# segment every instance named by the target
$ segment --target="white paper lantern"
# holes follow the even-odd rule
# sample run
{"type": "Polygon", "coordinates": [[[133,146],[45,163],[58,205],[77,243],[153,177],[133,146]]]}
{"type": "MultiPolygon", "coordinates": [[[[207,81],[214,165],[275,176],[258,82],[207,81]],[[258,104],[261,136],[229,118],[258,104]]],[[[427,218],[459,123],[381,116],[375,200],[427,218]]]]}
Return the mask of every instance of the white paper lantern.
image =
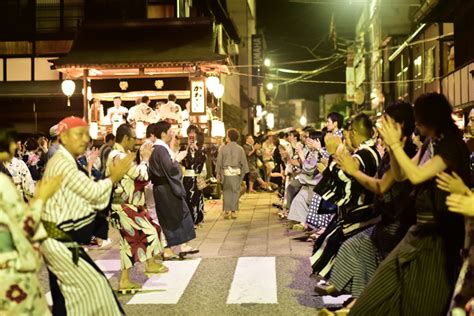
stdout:
{"type": "Polygon", "coordinates": [[[267,126],[269,129],[273,129],[275,125],[274,114],[272,113],[268,113],[266,116],[266,120],[267,126]]]}
{"type": "MultiPolygon", "coordinates": [[[[93,98],[92,94],[92,90],[90,86],[88,86],[87,89],[87,97],[88,101],[91,101],[93,98]]],[[[84,89],[82,89],[82,93],[84,96],[84,89]]]]}
{"type": "Polygon", "coordinates": [[[188,120],[184,120],[182,124],[181,131],[182,138],[183,137],[188,137],[187,133],[187,129],[190,125],[189,118],[188,120]]]}
{"type": "Polygon", "coordinates": [[[220,83],[220,81],[218,77],[213,76],[206,78],[206,86],[209,92],[214,93],[214,92],[216,88],[220,83]]]}
{"type": "Polygon", "coordinates": [[[224,85],[220,84],[218,84],[215,89],[214,92],[214,96],[219,99],[223,96],[224,92],[224,85]]]}
{"type": "Polygon", "coordinates": [[[90,137],[94,140],[96,140],[98,136],[98,126],[97,122],[91,122],[89,126],[89,131],[90,137]]]}
{"type": "Polygon", "coordinates": [[[146,136],[146,129],[144,123],[142,121],[138,121],[136,124],[136,137],[139,139],[144,139],[146,136]]]}
{"type": "Polygon", "coordinates": [[[70,106],[70,101],[69,99],[73,94],[75,90],[75,83],[71,80],[67,79],[62,82],[61,87],[64,94],[68,97],[68,101],[67,105],[70,106]]]}
{"type": "Polygon", "coordinates": [[[307,120],[305,116],[303,116],[305,115],[301,116],[300,120],[300,124],[301,126],[305,126],[307,124],[307,120]]]}
{"type": "Polygon", "coordinates": [[[217,120],[212,120],[212,124],[211,135],[213,137],[224,137],[226,136],[225,131],[225,127],[224,122],[217,120]]]}
{"type": "Polygon", "coordinates": [[[63,81],[61,87],[64,94],[69,97],[72,96],[75,90],[75,85],[74,81],[68,79],[63,81]]]}

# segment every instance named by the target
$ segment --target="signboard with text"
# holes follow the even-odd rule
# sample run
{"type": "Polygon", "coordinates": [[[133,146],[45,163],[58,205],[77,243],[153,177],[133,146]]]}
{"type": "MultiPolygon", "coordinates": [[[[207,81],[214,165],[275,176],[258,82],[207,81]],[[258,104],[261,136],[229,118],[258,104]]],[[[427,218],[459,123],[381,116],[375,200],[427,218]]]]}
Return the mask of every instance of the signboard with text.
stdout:
{"type": "Polygon", "coordinates": [[[263,83],[263,81],[261,77],[262,73],[261,74],[261,69],[263,62],[263,39],[261,35],[252,35],[251,41],[252,55],[252,85],[256,86],[263,83]]]}
{"type": "Polygon", "coordinates": [[[191,79],[190,84],[190,98],[191,102],[190,111],[190,115],[201,115],[206,114],[206,101],[207,103],[206,95],[206,91],[205,82],[204,78],[194,78],[196,79],[191,79]]]}

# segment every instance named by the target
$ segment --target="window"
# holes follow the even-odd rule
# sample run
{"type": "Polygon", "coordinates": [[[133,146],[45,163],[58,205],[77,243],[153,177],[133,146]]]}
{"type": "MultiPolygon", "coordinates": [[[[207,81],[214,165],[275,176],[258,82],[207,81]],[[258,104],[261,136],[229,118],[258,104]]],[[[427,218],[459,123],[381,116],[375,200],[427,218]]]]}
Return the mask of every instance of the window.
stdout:
{"type": "Polygon", "coordinates": [[[50,68],[51,64],[47,61],[54,58],[49,57],[47,58],[35,58],[35,66],[34,64],[35,71],[34,76],[35,76],[34,80],[59,80],[59,72],[50,68]]]}
{"type": "Polygon", "coordinates": [[[31,58],[7,58],[7,81],[31,81],[31,58]]]}
{"type": "Polygon", "coordinates": [[[423,83],[421,79],[422,79],[422,56],[420,55],[414,59],[413,68],[413,74],[415,81],[414,80],[415,90],[423,88],[422,87],[422,83],[423,83]]]}

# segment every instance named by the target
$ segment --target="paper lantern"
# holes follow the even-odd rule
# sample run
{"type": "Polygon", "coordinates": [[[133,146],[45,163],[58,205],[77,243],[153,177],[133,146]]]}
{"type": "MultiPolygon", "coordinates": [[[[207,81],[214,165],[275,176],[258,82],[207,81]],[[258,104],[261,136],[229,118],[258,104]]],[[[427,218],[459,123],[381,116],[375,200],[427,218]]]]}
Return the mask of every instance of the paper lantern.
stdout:
{"type": "Polygon", "coordinates": [[[212,123],[211,137],[224,137],[226,136],[225,131],[225,127],[224,122],[217,120],[213,120],[212,123]]]}
{"type": "Polygon", "coordinates": [[[137,123],[136,121],[136,137],[139,139],[144,139],[146,136],[146,128],[143,122],[142,121],[138,121],[137,123]]]}
{"type": "Polygon", "coordinates": [[[187,129],[190,125],[190,124],[189,120],[184,120],[182,124],[181,131],[181,133],[182,137],[186,137],[188,136],[187,133],[187,129]]]}
{"type": "MultiPolygon", "coordinates": [[[[88,101],[91,101],[93,98],[92,94],[92,90],[90,86],[88,86],[87,89],[87,97],[88,101]]],[[[82,93],[84,96],[84,89],[82,89],[82,93]]]]}
{"type": "Polygon", "coordinates": [[[224,85],[223,85],[219,83],[216,87],[214,91],[214,96],[219,99],[223,96],[224,92],[224,85]]]}
{"type": "Polygon", "coordinates": [[[94,140],[96,140],[98,137],[98,126],[97,122],[91,122],[89,126],[89,131],[90,137],[94,140]]]}
{"type": "Polygon", "coordinates": [[[61,87],[63,92],[68,98],[68,104],[66,105],[70,106],[70,99],[69,99],[73,94],[75,90],[75,83],[71,80],[67,79],[62,82],[61,87]]]}
{"type": "Polygon", "coordinates": [[[266,122],[267,126],[269,129],[273,129],[275,125],[274,114],[272,113],[268,113],[266,116],[266,122]]]}
{"type": "Polygon", "coordinates": [[[305,116],[301,116],[300,120],[300,124],[301,126],[305,126],[307,124],[307,120],[305,116]]]}
{"type": "Polygon", "coordinates": [[[218,77],[212,76],[207,78],[206,79],[206,86],[209,92],[214,93],[214,92],[216,88],[220,83],[220,81],[218,77]]]}

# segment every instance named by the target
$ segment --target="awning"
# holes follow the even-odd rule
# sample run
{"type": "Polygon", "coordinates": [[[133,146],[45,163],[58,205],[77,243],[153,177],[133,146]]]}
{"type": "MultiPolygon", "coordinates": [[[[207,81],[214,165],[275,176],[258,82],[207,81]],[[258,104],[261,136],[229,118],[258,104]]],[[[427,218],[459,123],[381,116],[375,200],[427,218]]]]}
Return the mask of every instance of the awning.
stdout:
{"type": "Polygon", "coordinates": [[[68,55],[51,61],[53,69],[56,69],[73,77],[79,77],[83,75],[83,69],[89,69],[89,77],[121,77],[134,76],[138,77],[151,76],[163,73],[174,74],[194,72],[198,67],[205,71],[228,72],[226,61],[227,56],[216,53],[217,34],[214,30],[214,25],[212,20],[208,18],[174,18],[172,19],[155,19],[123,21],[89,22],[81,28],[68,55]]]}
{"type": "MultiPolygon", "coordinates": [[[[9,82],[0,82],[0,98],[30,98],[53,97],[65,97],[65,96],[61,89],[61,81],[11,81],[9,82]]],[[[75,80],[76,87],[75,90],[74,95],[82,95],[82,80],[75,80]]]]}

